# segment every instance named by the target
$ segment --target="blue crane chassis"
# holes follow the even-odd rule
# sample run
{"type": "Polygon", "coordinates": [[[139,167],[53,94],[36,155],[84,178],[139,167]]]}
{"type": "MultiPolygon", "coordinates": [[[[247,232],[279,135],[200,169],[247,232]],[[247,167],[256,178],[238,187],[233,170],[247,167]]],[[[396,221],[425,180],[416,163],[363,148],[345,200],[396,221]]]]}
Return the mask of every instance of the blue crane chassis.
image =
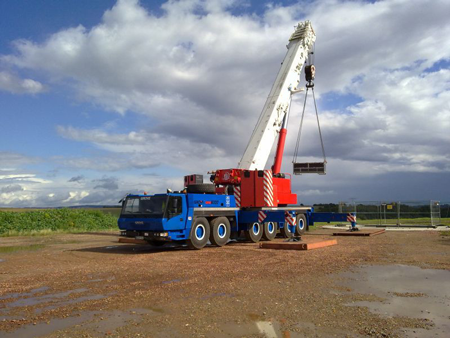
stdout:
{"type": "Polygon", "coordinates": [[[177,242],[184,242],[192,237],[192,226],[196,219],[205,219],[210,223],[217,218],[226,218],[229,222],[230,238],[237,238],[242,231],[249,231],[254,224],[273,223],[278,230],[288,229],[294,233],[296,225],[288,222],[294,218],[300,223],[298,216],[304,215],[306,228],[317,222],[347,222],[347,214],[337,213],[315,213],[313,207],[301,206],[269,207],[255,208],[237,208],[233,195],[226,195],[183,193],[169,193],[167,194],[145,195],[128,195],[123,202],[121,214],[118,220],[118,226],[123,236],[146,240],[152,244],[172,241],[177,242]]]}

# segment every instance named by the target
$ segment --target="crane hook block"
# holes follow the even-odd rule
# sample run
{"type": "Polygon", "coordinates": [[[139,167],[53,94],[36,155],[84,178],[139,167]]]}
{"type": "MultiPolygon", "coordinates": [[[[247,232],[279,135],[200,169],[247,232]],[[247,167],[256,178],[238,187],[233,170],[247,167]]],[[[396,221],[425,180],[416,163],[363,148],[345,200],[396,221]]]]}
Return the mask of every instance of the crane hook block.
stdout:
{"type": "Polygon", "coordinates": [[[308,83],[309,83],[313,81],[315,77],[315,66],[313,65],[307,65],[309,66],[305,66],[305,78],[308,83]]]}

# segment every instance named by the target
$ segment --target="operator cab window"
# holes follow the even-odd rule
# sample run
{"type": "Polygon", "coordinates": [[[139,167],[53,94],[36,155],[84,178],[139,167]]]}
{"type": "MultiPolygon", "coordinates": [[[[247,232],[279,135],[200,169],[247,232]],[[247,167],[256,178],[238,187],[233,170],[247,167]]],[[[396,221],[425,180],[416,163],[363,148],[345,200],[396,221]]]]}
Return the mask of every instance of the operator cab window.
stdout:
{"type": "Polygon", "coordinates": [[[125,205],[123,211],[123,213],[137,213],[139,210],[139,199],[137,198],[130,198],[125,201],[125,205]]]}
{"type": "Polygon", "coordinates": [[[182,201],[181,197],[174,196],[170,196],[168,200],[168,204],[166,212],[166,216],[167,218],[171,218],[180,215],[182,212],[182,201]]]}

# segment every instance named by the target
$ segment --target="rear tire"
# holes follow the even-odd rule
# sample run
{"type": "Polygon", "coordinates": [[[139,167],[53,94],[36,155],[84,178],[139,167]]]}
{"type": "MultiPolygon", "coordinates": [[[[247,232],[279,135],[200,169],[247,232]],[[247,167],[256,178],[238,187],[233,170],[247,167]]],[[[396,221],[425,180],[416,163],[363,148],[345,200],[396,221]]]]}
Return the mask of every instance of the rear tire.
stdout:
{"type": "Polygon", "coordinates": [[[286,222],[285,221],[283,228],[280,228],[280,232],[284,238],[291,238],[293,237],[293,233],[292,232],[289,228],[289,224],[286,222]]]}
{"type": "Polygon", "coordinates": [[[263,234],[263,227],[261,223],[255,222],[251,224],[249,224],[249,229],[245,231],[245,236],[248,242],[249,241],[255,243],[256,243],[260,241],[263,234]]]}
{"type": "Polygon", "coordinates": [[[230,237],[231,231],[231,229],[229,221],[226,217],[216,217],[218,218],[214,218],[211,222],[211,225],[210,242],[214,245],[221,247],[225,245],[228,241],[230,237]]]}
{"type": "Polygon", "coordinates": [[[268,241],[273,241],[271,240],[275,239],[277,232],[277,224],[273,222],[265,222],[264,225],[263,238],[268,241]]]}
{"type": "Polygon", "coordinates": [[[299,236],[303,235],[305,232],[307,228],[307,223],[306,218],[304,214],[298,214],[296,217],[296,223],[295,234],[299,236]]]}
{"type": "Polygon", "coordinates": [[[204,247],[207,243],[209,239],[210,235],[210,227],[209,223],[207,219],[202,217],[194,218],[191,229],[189,238],[187,242],[188,247],[192,249],[200,249],[204,247]]]}

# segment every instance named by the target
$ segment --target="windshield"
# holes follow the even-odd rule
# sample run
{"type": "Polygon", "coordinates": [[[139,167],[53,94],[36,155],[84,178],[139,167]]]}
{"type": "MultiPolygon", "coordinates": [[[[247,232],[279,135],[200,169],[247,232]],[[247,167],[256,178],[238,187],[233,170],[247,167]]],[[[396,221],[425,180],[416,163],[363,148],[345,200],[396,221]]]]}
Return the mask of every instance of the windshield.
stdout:
{"type": "Polygon", "coordinates": [[[122,215],[134,215],[157,216],[161,216],[164,214],[166,206],[167,196],[142,196],[138,197],[133,197],[127,198],[123,206],[122,211],[122,215]]]}

